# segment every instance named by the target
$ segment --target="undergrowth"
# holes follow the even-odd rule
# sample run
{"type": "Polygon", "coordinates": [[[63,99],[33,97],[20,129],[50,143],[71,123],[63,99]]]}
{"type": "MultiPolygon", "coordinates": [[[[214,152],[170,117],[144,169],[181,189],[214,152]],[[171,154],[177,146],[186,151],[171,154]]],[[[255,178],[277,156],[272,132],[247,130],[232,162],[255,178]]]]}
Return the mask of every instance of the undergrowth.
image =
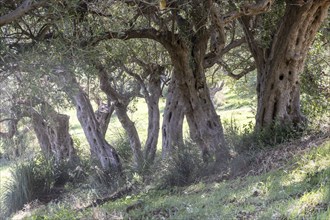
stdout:
{"type": "Polygon", "coordinates": [[[295,156],[283,167],[258,176],[248,176],[226,181],[207,183],[200,182],[181,187],[175,187],[160,189],[150,186],[145,186],[139,193],[125,196],[115,201],[107,203],[101,206],[87,209],[80,212],[76,211],[66,203],[51,204],[34,212],[28,219],[72,219],[329,219],[330,215],[330,146],[330,139],[323,144],[313,148],[304,154],[295,156]]]}
{"type": "Polygon", "coordinates": [[[11,178],[4,183],[2,183],[4,191],[1,197],[2,204],[2,208],[4,216],[8,216],[12,213],[23,208],[24,204],[28,203],[49,192],[58,175],[57,171],[51,162],[46,160],[41,156],[31,160],[18,163],[11,168],[10,172],[11,178]]]}

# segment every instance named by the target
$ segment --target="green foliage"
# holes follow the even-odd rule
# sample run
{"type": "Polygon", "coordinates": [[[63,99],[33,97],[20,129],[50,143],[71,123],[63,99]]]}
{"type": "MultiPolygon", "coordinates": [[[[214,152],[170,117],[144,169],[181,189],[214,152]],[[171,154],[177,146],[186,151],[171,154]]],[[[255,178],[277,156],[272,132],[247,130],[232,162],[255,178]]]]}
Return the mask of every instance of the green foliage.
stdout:
{"type": "Polygon", "coordinates": [[[301,82],[301,96],[302,110],[305,115],[309,118],[311,122],[316,121],[321,118],[321,120],[325,116],[329,117],[330,93],[330,63],[328,62],[329,54],[329,50],[327,46],[326,46],[330,41],[326,36],[330,34],[319,32],[316,37],[316,39],[313,46],[310,50],[306,62],[304,72],[302,73],[300,78],[301,82]]]}
{"type": "Polygon", "coordinates": [[[184,186],[192,183],[197,181],[204,164],[198,149],[197,150],[197,146],[192,143],[186,142],[183,146],[179,146],[161,165],[160,188],[168,187],[179,186],[184,186]]]}
{"type": "Polygon", "coordinates": [[[271,42],[279,23],[285,12],[286,4],[284,0],[279,0],[274,2],[272,6],[270,11],[266,13],[260,15],[260,21],[256,30],[257,32],[257,39],[259,44],[264,47],[267,48],[270,46],[271,42]]]}
{"type": "Polygon", "coordinates": [[[0,158],[3,157],[10,160],[14,160],[19,158],[23,156],[28,156],[28,154],[33,151],[32,150],[28,145],[31,140],[31,139],[30,135],[26,132],[22,132],[18,131],[14,136],[13,138],[9,139],[1,139],[0,142],[0,151],[2,155],[0,158]],[[30,152],[27,151],[29,150],[30,152]]]}
{"type": "Polygon", "coordinates": [[[8,181],[4,183],[4,193],[1,198],[4,208],[6,215],[9,215],[14,212],[22,208],[23,208],[24,204],[28,203],[46,193],[51,189],[52,185],[55,181],[57,175],[57,171],[55,170],[52,162],[45,160],[43,157],[39,156],[34,159],[24,162],[19,163],[14,166],[11,171],[11,177],[8,181]]]}
{"type": "Polygon", "coordinates": [[[81,219],[82,215],[81,214],[76,212],[70,208],[69,204],[67,205],[62,205],[64,204],[58,205],[52,204],[48,207],[50,207],[49,213],[53,213],[51,214],[39,214],[31,216],[30,220],[72,220],[81,219]]]}

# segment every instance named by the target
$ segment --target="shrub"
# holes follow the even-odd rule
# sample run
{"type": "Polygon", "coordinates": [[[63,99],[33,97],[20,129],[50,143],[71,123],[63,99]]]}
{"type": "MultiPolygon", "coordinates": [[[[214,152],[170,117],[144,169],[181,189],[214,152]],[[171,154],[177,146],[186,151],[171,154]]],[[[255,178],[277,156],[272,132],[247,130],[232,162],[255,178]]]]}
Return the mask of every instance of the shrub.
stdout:
{"type": "Polygon", "coordinates": [[[279,122],[275,121],[274,124],[261,130],[255,130],[253,122],[246,125],[244,124],[242,130],[235,120],[231,120],[230,122],[224,122],[225,137],[229,145],[237,151],[252,150],[260,149],[270,147],[293,140],[295,138],[301,136],[304,130],[300,128],[296,128],[292,126],[286,125],[281,125],[279,122]]]}
{"type": "Polygon", "coordinates": [[[113,144],[116,150],[120,157],[124,162],[123,164],[128,163],[130,163],[132,160],[132,151],[130,147],[130,144],[129,139],[126,133],[122,134],[123,133],[119,133],[116,138],[113,144]]]}
{"type": "Polygon", "coordinates": [[[5,215],[8,216],[12,213],[23,208],[24,204],[28,203],[38,198],[48,192],[49,192],[52,186],[56,179],[57,174],[56,170],[51,161],[46,161],[43,157],[40,156],[35,159],[23,162],[16,164],[11,170],[11,179],[4,183],[4,193],[1,198],[5,215]]]}
{"type": "Polygon", "coordinates": [[[157,171],[160,173],[160,187],[163,188],[177,186],[184,186],[192,183],[196,181],[200,175],[200,172],[204,166],[202,158],[196,145],[191,143],[187,142],[183,145],[174,150],[170,157],[162,163],[160,168],[161,172],[157,171]]]}

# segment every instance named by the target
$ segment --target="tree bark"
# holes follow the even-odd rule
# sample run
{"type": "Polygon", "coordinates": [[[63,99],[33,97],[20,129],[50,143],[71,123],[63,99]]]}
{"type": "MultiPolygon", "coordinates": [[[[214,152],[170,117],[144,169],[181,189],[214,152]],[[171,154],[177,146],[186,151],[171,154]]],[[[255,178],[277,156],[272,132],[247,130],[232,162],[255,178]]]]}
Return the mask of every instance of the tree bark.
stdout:
{"type": "Polygon", "coordinates": [[[256,129],[261,129],[272,125],[275,121],[279,121],[281,125],[297,126],[307,120],[300,111],[300,89],[299,74],[303,72],[305,60],[309,49],[322,22],[326,18],[330,2],[327,0],[315,0],[302,3],[301,1],[292,1],[286,5],[286,12],[272,40],[271,46],[265,50],[256,45],[247,24],[248,19],[244,17],[243,22],[245,31],[253,55],[256,61],[258,75],[257,79],[258,83],[257,87],[258,101],[256,120],[256,129]]]}
{"type": "Polygon", "coordinates": [[[200,40],[198,44],[194,44],[191,49],[182,47],[170,52],[172,61],[174,66],[174,75],[178,82],[179,91],[181,92],[184,106],[184,112],[186,116],[190,131],[190,135],[193,141],[195,141],[201,149],[204,161],[208,161],[214,156],[219,165],[226,165],[230,156],[224,137],[222,126],[219,115],[218,116],[211,100],[204,71],[204,59],[207,43],[207,39],[204,40],[206,41],[200,40]]]}
{"type": "Polygon", "coordinates": [[[162,155],[163,159],[164,159],[172,154],[174,148],[179,147],[183,145],[183,127],[184,111],[181,94],[179,90],[178,83],[173,74],[168,90],[168,93],[166,97],[166,103],[164,111],[162,129],[162,155]]]}
{"type": "Polygon", "coordinates": [[[144,161],[143,156],[141,149],[141,142],[136,128],[134,123],[129,117],[127,113],[127,104],[119,103],[121,102],[116,102],[115,104],[115,108],[117,115],[118,118],[121,124],[125,130],[129,138],[131,149],[133,153],[133,159],[134,167],[139,170],[142,166],[144,161]]]}
{"type": "Polygon", "coordinates": [[[48,127],[46,123],[40,114],[36,112],[33,112],[31,116],[32,121],[32,125],[35,133],[38,140],[38,142],[42,152],[46,159],[47,158],[51,158],[52,152],[51,146],[50,139],[48,135],[48,127]]]}
{"type": "Polygon", "coordinates": [[[67,170],[70,167],[76,166],[79,159],[74,148],[73,141],[69,132],[69,116],[62,114],[60,114],[54,111],[50,112],[48,116],[51,121],[47,122],[42,115],[35,111],[31,109],[31,117],[33,128],[37,137],[39,145],[44,155],[47,160],[54,159],[54,163],[58,165],[64,165],[64,169],[59,170],[62,172],[58,175],[54,184],[55,186],[64,185],[68,181],[69,177],[67,170]]]}
{"type": "Polygon", "coordinates": [[[92,159],[96,159],[104,170],[108,171],[121,172],[121,163],[118,155],[114,148],[106,141],[104,136],[101,131],[99,123],[96,118],[91,104],[88,98],[86,93],[81,89],[75,77],[65,70],[59,70],[56,74],[59,76],[63,83],[64,89],[67,94],[72,100],[76,107],[77,113],[77,117],[82,127],[87,140],[89,144],[92,159]]]}
{"type": "Polygon", "coordinates": [[[102,168],[106,170],[113,170],[119,172],[121,171],[121,165],[118,154],[115,150],[105,139],[100,129],[99,124],[95,117],[93,109],[87,96],[83,90],[79,89],[78,93],[74,95],[74,99],[77,111],[77,116],[80,123],[83,129],[90,146],[91,156],[98,159],[101,164],[102,168]]]}
{"type": "Polygon", "coordinates": [[[67,160],[69,161],[76,160],[77,158],[76,152],[74,148],[73,141],[69,132],[69,116],[62,114],[55,113],[57,114],[51,116],[54,121],[48,126],[48,133],[52,150],[55,155],[55,159],[59,162],[67,160]]]}
{"type": "Polygon", "coordinates": [[[152,70],[149,75],[148,88],[148,94],[145,94],[145,98],[148,108],[148,131],[147,138],[144,149],[145,151],[145,158],[150,164],[154,161],[156,153],[158,141],[160,125],[160,121],[159,100],[162,92],[161,83],[161,76],[164,70],[162,66],[157,65],[152,70]]]}
{"type": "Polygon", "coordinates": [[[96,67],[99,71],[100,88],[114,103],[114,107],[118,118],[123,127],[127,133],[130,141],[130,145],[133,155],[133,162],[136,169],[141,169],[143,162],[143,155],[141,149],[141,144],[140,139],[138,133],[134,124],[129,117],[127,113],[127,109],[129,101],[117,93],[111,86],[107,73],[104,68],[104,67],[100,65],[96,65],[96,67]]]}
{"type": "Polygon", "coordinates": [[[95,116],[98,122],[100,127],[100,131],[103,136],[104,137],[105,137],[110,121],[112,115],[115,109],[114,110],[114,105],[109,101],[108,100],[108,104],[100,103],[97,110],[95,112],[95,116]]]}

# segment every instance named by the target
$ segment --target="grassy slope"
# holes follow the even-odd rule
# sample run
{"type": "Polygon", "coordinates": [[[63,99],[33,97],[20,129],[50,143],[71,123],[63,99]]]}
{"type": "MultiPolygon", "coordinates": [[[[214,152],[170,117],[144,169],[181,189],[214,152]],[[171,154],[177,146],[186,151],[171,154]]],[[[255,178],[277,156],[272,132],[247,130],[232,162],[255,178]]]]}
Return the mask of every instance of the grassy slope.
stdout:
{"type": "Polygon", "coordinates": [[[106,203],[100,207],[88,209],[82,212],[76,212],[67,204],[49,205],[40,209],[26,219],[122,219],[161,219],[165,218],[176,219],[330,219],[330,140],[328,139],[320,146],[314,147],[303,154],[295,157],[279,169],[274,169],[267,173],[257,176],[248,176],[220,182],[204,183],[197,183],[188,187],[168,190],[145,190],[141,193],[123,198],[114,202],[106,203]]]}

